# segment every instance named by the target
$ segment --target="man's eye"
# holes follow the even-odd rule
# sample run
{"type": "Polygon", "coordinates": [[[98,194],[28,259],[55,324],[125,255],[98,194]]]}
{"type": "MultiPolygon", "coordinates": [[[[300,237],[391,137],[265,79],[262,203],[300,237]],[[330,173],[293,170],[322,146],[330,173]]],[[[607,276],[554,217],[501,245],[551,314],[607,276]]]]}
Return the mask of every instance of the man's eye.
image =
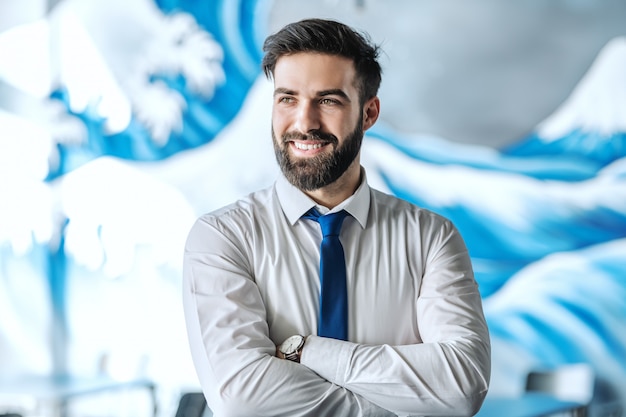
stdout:
{"type": "Polygon", "coordinates": [[[328,105],[335,105],[340,103],[337,100],[329,98],[325,98],[321,100],[321,104],[328,105]]]}
{"type": "Polygon", "coordinates": [[[292,97],[280,97],[279,100],[280,103],[290,103],[294,101],[292,97]]]}

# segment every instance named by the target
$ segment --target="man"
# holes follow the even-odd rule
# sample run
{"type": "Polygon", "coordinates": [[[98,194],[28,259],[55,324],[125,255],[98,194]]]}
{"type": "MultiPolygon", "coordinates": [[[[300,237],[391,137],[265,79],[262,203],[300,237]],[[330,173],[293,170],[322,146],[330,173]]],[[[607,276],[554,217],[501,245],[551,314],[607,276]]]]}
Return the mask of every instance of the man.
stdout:
{"type": "Polygon", "coordinates": [[[191,353],[207,401],[216,416],[332,416],[473,415],[479,408],[488,389],[490,366],[489,336],[466,247],[454,226],[442,217],[368,187],[366,173],[360,165],[360,148],[364,132],[376,122],[381,107],[377,95],[381,74],[377,49],[362,35],[338,22],[312,19],[288,25],[265,41],[263,70],[274,82],[272,131],[275,153],[283,174],[271,188],[257,192],[229,206],[201,217],[190,231],[184,257],[184,303],[191,353]],[[322,217],[330,218],[343,212],[341,229],[322,237],[322,217]],[[320,278],[337,265],[343,280],[320,278]],[[328,253],[327,238],[333,241],[334,252],[328,253]],[[319,259],[342,252],[332,260],[319,259]],[[329,291],[326,282],[339,283],[329,291]],[[319,218],[311,209],[326,215],[319,218]]]}

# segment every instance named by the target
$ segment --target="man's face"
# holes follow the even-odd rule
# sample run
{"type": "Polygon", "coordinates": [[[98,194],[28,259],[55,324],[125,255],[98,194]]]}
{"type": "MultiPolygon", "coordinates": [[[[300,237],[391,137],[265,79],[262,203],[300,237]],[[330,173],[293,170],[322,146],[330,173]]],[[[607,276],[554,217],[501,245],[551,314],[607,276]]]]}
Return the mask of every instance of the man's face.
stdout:
{"type": "Polygon", "coordinates": [[[316,190],[334,182],[349,169],[359,169],[359,153],[363,135],[363,109],[360,105],[358,91],[355,85],[355,71],[352,61],[346,58],[330,55],[314,53],[299,53],[292,55],[284,56],[279,59],[274,70],[274,94],[272,120],[272,134],[277,160],[286,178],[297,187],[306,191],[316,190]]]}

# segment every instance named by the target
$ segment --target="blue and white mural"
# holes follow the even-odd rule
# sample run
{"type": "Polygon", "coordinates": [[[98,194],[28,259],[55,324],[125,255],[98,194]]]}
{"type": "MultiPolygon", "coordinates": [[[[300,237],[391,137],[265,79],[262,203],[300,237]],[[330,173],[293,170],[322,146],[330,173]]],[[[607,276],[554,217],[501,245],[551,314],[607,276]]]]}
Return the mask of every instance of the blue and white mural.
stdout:
{"type": "MultiPolygon", "coordinates": [[[[38,19],[0,33],[0,301],[0,369],[5,379],[24,374],[65,372],[91,376],[103,371],[117,377],[148,376],[159,385],[167,403],[196,385],[186,343],[180,303],[180,265],[184,239],[195,217],[272,183],[277,173],[269,133],[271,85],[260,72],[260,45],[266,34],[270,1],[112,0],[62,0],[38,19]]],[[[430,135],[400,133],[381,122],[366,134],[362,161],[373,186],[450,217],[461,231],[469,247],[492,335],[494,354],[492,393],[521,392],[526,374],[531,369],[585,362],[626,399],[626,107],[626,38],[616,38],[606,46],[565,103],[528,135],[505,149],[457,143],[430,135]]]]}

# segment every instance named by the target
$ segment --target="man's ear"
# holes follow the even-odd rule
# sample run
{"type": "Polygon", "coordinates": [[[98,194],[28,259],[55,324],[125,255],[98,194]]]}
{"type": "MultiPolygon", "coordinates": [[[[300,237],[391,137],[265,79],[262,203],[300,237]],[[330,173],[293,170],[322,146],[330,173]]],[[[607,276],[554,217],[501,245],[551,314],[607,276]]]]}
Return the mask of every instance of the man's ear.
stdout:
{"type": "Polygon", "coordinates": [[[380,102],[379,97],[375,96],[366,101],[364,105],[363,118],[363,131],[367,130],[374,125],[378,118],[380,111],[380,102]]]}

